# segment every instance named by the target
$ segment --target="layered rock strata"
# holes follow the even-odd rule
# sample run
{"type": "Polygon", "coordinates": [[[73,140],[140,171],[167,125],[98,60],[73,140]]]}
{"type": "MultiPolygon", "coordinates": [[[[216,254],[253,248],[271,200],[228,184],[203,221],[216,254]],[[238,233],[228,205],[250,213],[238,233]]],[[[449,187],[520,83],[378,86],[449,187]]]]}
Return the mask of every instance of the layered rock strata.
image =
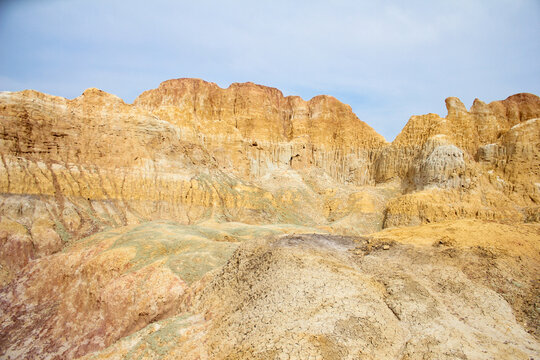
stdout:
{"type": "Polygon", "coordinates": [[[370,127],[358,119],[348,106],[329,96],[318,96],[308,101],[292,96],[285,97],[279,90],[249,83],[232,85],[225,89],[198,79],[177,79],[164,82],[156,89],[143,92],[131,106],[115,96],[96,89],[88,89],[80,97],[70,100],[29,90],[16,93],[0,92],[0,184],[2,205],[0,209],[0,234],[4,250],[0,251],[0,281],[5,282],[31,259],[54,253],[70,242],[103,229],[159,219],[169,219],[188,224],[207,219],[253,223],[290,223],[321,227],[325,230],[345,234],[367,233],[389,227],[463,218],[490,219],[500,221],[538,221],[540,197],[539,98],[531,94],[520,94],[487,105],[476,99],[469,112],[457,98],[447,98],[448,117],[431,114],[412,117],[393,143],[388,143],[370,127]],[[21,254],[15,262],[4,255],[14,251],[21,254]]]}
{"type": "Polygon", "coordinates": [[[278,168],[290,168],[294,169],[319,168],[337,181],[361,184],[369,183],[371,179],[366,167],[370,163],[369,151],[386,145],[386,141],[370,127],[358,119],[349,106],[330,96],[317,96],[307,102],[296,96],[284,97],[280,90],[250,83],[233,84],[227,89],[220,88],[215,84],[193,79],[178,79],[164,82],[156,89],[144,92],[133,102],[136,107],[148,110],[157,116],[179,126],[184,139],[201,144],[217,155],[218,163],[243,177],[254,179],[260,178],[278,168]]]}
{"type": "Polygon", "coordinates": [[[540,98],[529,93],[486,104],[476,99],[469,112],[457,98],[447,98],[447,118],[432,114],[412,117],[397,138],[390,144],[353,114],[350,107],[327,95],[308,100],[283,95],[279,90],[249,83],[232,85],[227,89],[196,79],[176,79],[140,95],[132,105],[97,89],[87,89],[80,97],[70,100],[29,90],[16,93],[0,92],[0,358],[162,358],[271,359],[285,357],[325,359],[370,358],[526,358],[538,356],[538,223],[540,219],[540,98]]]}
{"type": "Polygon", "coordinates": [[[537,221],[540,201],[540,150],[538,146],[540,137],[539,119],[540,115],[540,98],[531,94],[516,94],[504,100],[486,104],[476,99],[469,112],[457,98],[447,98],[448,115],[445,119],[433,114],[412,117],[390,146],[383,149],[376,157],[375,181],[386,181],[393,178],[401,179],[405,192],[403,196],[395,198],[387,205],[385,226],[409,225],[450,219],[471,218],[505,221],[537,221]]]}

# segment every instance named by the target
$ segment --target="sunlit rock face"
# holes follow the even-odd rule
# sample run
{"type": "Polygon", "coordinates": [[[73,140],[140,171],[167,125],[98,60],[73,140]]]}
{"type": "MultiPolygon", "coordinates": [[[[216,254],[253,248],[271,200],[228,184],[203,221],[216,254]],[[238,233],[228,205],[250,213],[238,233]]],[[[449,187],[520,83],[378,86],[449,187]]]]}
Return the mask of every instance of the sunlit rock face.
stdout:
{"type": "MultiPolygon", "coordinates": [[[[308,101],[294,96],[284,97],[279,90],[251,83],[233,84],[224,90],[215,84],[196,79],[176,79],[163,82],[158,88],[144,92],[131,104],[97,89],[87,89],[80,97],[70,100],[29,90],[16,93],[0,92],[1,149],[0,180],[2,203],[0,215],[22,226],[24,231],[6,225],[2,242],[23,252],[18,267],[25,265],[28,259],[55,252],[65,244],[103,229],[166,218],[187,224],[207,219],[253,223],[289,223],[320,227],[343,234],[372,232],[387,226],[465,217],[521,220],[536,219],[540,194],[538,138],[540,110],[540,98],[531,94],[519,94],[488,104],[476,99],[469,112],[458,98],[447,98],[448,115],[444,119],[435,114],[413,116],[393,142],[389,143],[355,115],[349,106],[330,96],[318,96],[308,101]]],[[[2,278],[10,278],[12,265],[4,267],[2,278]]]]}
{"type": "Polygon", "coordinates": [[[144,92],[132,104],[94,88],[71,100],[30,90],[0,95],[0,358],[100,358],[273,359],[288,356],[299,359],[414,358],[436,354],[437,358],[509,358],[538,356],[537,278],[539,267],[537,243],[540,217],[540,98],[531,94],[519,94],[488,104],[476,99],[468,111],[458,98],[446,99],[448,114],[444,119],[436,114],[413,116],[391,144],[355,116],[350,107],[329,96],[318,96],[308,101],[254,83],[234,84],[225,89],[195,78],[164,81],[158,88],[144,92]]]}
{"type": "Polygon", "coordinates": [[[304,169],[314,167],[322,169],[333,178],[341,182],[365,184],[370,182],[370,174],[366,170],[369,164],[369,151],[384,146],[387,142],[370,127],[358,119],[349,106],[330,96],[317,96],[307,102],[296,96],[284,97],[280,90],[249,83],[233,84],[226,89],[219,88],[216,84],[194,79],[178,79],[164,82],[157,89],[146,91],[135,100],[134,105],[147,110],[179,127],[185,140],[202,144],[217,157],[219,164],[239,175],[255,179],[280,168],[304,169]]]}
{"type": "Polygon", "coordinates": [[[531,94],[516,94],[502,101],[497,101],[487,104],[476,99],[469,112],[457,98],[448,98],[446,102],[448,113],[446,119],[433,114],[412,117],[394,141],[375,156],[375,181],[381,181],[399,178],[405,193],[387,202],[384,226],[396,226],[434,222],[451,219],[470,218],[504,221],[536,221],[539,208],[539,187],[533,184],[538,183],[540,166],[538,145],[540,137],[538,120],[540,109],[540,98],[531,94]]]}

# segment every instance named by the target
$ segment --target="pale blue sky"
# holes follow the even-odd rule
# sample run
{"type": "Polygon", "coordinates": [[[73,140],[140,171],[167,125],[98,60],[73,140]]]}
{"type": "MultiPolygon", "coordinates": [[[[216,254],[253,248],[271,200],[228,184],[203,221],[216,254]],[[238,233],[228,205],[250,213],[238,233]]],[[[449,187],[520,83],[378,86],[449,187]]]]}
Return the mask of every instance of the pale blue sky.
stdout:
{"type": "Polygon", "coordinates": [[[230,83],[250,81],[279,88],[286,95],[299,95],[307,99],[319,94],[330,94],[351,105],[356,114],[389,140],[393,139],[411,115],[432,112],[445,116],[444,98],[458,95],[468,107],[476,97],[488,102],[504,98],[519,91],[540,94],[540,0],[366,1],[252,1],[199,1],[31,0],[0,0],[0,90],[14,91],[29,88],[69,98],[78,97],[87,87],[98,87],[131,102],[141,91],[157,87],[160,82],[171,78],[196,77],[227,87],[230,83]]]}

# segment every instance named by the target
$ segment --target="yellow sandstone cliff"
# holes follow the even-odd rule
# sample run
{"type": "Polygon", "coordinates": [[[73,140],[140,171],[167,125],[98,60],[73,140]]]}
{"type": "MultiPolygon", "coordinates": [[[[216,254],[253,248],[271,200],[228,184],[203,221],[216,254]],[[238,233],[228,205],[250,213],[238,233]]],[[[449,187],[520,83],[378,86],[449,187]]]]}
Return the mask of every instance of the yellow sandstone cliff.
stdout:
{"type": "Polygon", "coordinates": [[[495,101],[488,105],[476,99],[469,112],[457,98],[446,98],[448,116],[444,119],[435,114],[413,116],[389,148],[384,149],[378,159],[377,180],[382,181],[392,177],[400,177],[408,193],[391,201],[387,209],[386,226],[397,226],[439,221],[448,219],[473,218],[506,221],[537,221],[540,208],[540,150],[538,146],[540,139],[540,98],[531,94],[516,94],[503,101],[495,101]]]}
{"type": "Polygon", "coordinates": [[[540,98],[531,94],[519,94],[487,104],[476,99],[469,112],[457,98],[447,98],[447,117],[432,114],[413,116],[391,144],[355,116],[350,107],[329,96],[318,96],[308,101],[254,83],[234,84],[225,89],[195,78],[164,81],[158,88],[144,92],[132,104],[94,88],[71,100],[32,91],[0,92],[0,358],[171,359],[273,359],[282,357],[323,359],[390,358],[527,358],[540,355],[538,297],[540,192],[540,98]]]}
{"type": "Polygon", "coordinates": [[[289,223],[312,226],[328,231],[347,234],[367,233],[389,227],[463,218],[491,219],[501,221],[538,221],[540,194],[540,162],[539,137],[540,98],[531,94],[519,94],[487,105],[476,99],[469,112],[457,98],[447,98],[448,117],[431,114],[412,117],[394,141],[389,143],[355,115],[350,107],[329,96],[318,96],[308,101],[294,96],[284,97],[279,90],[251,83],[233,84],[224,90],[215,84],[196,79],[177,79],[163,82],[158,88],[144,92],[131,104],[97,89],[89,89],[73,100],[48,95],[30,90],[14,93],[0,92],[0,186],[2,199],[0,230],[3,240],[3,254],[17,250],[21,255],[16,266],[3,260],[2,277],[7,279],[30,259],[58,251],[68,242],[108,228],[167,218],[187,225],[205,219],[251,223],[289,223]]]}

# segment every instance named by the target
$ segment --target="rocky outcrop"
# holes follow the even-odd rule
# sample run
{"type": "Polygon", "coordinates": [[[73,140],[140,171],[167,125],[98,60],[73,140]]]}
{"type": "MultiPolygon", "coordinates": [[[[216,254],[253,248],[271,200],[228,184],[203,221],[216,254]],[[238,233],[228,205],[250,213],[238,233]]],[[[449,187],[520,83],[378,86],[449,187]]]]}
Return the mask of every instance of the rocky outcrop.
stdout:
{"type": "Polygon", "coordinates": [[[384,181],[395,176],[406,178],[411,164],[411,160],[415,158],[427,142],[439,137],[444,137],[447,143],[452,144],[478,161],[478,150],[490,144],[494,144],[502,141],[502,137],[514,126],[536,118],[540,117],[540,98],[531,94],[516,94],[503,101],[497,101],[486,104],[476,99],[469,113],[458,98],[447,98],[446,103],[448,114],[446,118],[442,118],[435,114],[430,114],[419,116],[412,116],[401,132],[392,143],[391,147],[380,153],[377,160],[376,181],[384,181]]]}
{"type": "Polygon", "coordinates": [[[447,98],[448,115],[445,119],[433,114],[412,117],[397,138],[390,144],[357,117],[348,106],[329,96],[318,96],[308,101],[292,96],[284,97],[279,90],[249,83],[233,84],[225,89],[199,79],[177,79],[163,82],[158,88],[144,92],[131,104],[97,89],[88,89],[73,101],[29,90],[16,93],[0,92],[0,180],[1,198],[0,215],[6,225],[1,238],[3,248],[19,250],[22,255],[15,260],[7,259],[8,250],[0,253],[2,282],[6,282],[31,259],[55,252],[71,242],[106,228],[122,226],[160,219],[169,219],[188,224],[207,219],[253,223],[289,223],[320,227],[328,231],[344,234],[375,232],[385,226],[396,226],[467,217],[505,221],[537,221],[540,198],[540,156],[538,151],[540,100],[533,94],[517,94],[503,101],[486,104],[476,99],[469,112],[457,98],[447,98]]]}
{"type": "Polygon", "coordinates": [[[540,135],[537,119],[540,115],[540,98],[531,94],[517,94],[507,99],[486,104],[476,99],[469,112],[457,98],[448,98],[446,102],[448,113],[446,119],[434,114],[413,116],[391,145],[378,152],[375,158],[375,181],[386,181],[397,178],[402,182],[405,194],[389,202],[386,211],[384,226],[397,226],[463,218],[494,219],[501,221],[533,221],[539,208],[538,169],[540,165],[538,146],[540,135]]]}
{"type": "MultiPolygon", "coordinates": [[[[115,227],[159,219],[172,219],[186,224],[209,218],[259,223],[325,224],[324,215],[328,202],[334,198],[335,189],[345,182],[366,183],[371,180],[364,168],[369,150],[386,144],[384,139],[354,115],[349,107],[331,97],[321,96],[308,102],[296,97],[284,97],[278,90],[252,84],[233,84],[229,89],[221,89],[214,84],[192,79],[166,81],[157,89],[145,92],[131,106],[115,96],[96,89],[88,89],[80,97],[70,100],[33,91],[0,94],[0,187],[2,194],[1,217],[16,224],[5,228],[2,244],[6,255],[18,248],[22,255],[14,260],[0,252],[3,283],[30,260],[45,253],[37,248],[49,248],[49,254],[57,251],[69,242],[108,227],[115,227]],[[326,184],[310,186],[304,181],[314,169],[321,170],[322,179],[328,178],[332,186],[329,193],[326,184]],[[328,193],[330,198],[326,200],[321,194],[328,193]],[[21,238],[19,228],[26,234],[21,238]]],[[[349,189],[344,197],[357,193],[359,189],[349,189]]]]}
{"type": "Polygon", "coordinates": [[[538,283],[538,224],[523,224],[540,221],[540,99],[533,94],[519,94],[488,105],[476,99],[470,111],[456,98],[447,98],[447,118],[432,114],[413,116],[391,144],[353,114],[350,107],[327,95],[308,100],[283,95],[279,90],[249,83],[233,84],[225,89],[197,79],[176,79],[141,94],[132,105],[95,88],[72,100],[30,91],[0,94],[0,357],[7,358],[224,358],[337,358],[509,358],[538,356],[538,342],[524,330],[538,336],[538,283]]]}
{"type": "Polygon", "coordinates": [[[358,119],[349,106],[342,103],[330,96],[317,96],[307,102],[296,96],[284,97],[280,90],[250,83],[235,83],[224,90],[215,84],[196,79],[177,79],[164,82],[156,89],[144,92],[134,102],[135,107],[145,109],[179,127],[184,139],[200,144],[216,155],[220,165],[237,174],[253,179],[260,178],[278,168],[289,167],[296,170],[315,167],[323,169],[330,176],[338,181],[359,184],[369,183],[371,179],[366,169],[369,159],[369,151],[384,146],[387,142],[370,127],[358,119]]]}
{"type": "Polygon", "coordinates": [[[6,255],[17,249],[24,254],[14,260],[1,252],[2,278],[10,278],[11,269],[20,269],[44,247],[57,251],[72,240],[86,236],[107,227],[115,227],[158,219],[173,219],[186,223],[212,217],[253,222],[313,223],[312,215],[318,220],[317,213],[295,211],[298,201],[306,202],[298,191],[284,188],[274,194],[219,169],[219,163],[200,143],[183,139],[181,129],[141,108],[126,104],[119,98],[96,89],[89,89],[76,99],[68,100],[32,91],[0,94],[1,133],[0,138],[0,183],[2,203],[0,216],[19,225],[5,226],[2,244],[6,255]],[[7,261],[19,263],[5,266],[7,261]]]}

